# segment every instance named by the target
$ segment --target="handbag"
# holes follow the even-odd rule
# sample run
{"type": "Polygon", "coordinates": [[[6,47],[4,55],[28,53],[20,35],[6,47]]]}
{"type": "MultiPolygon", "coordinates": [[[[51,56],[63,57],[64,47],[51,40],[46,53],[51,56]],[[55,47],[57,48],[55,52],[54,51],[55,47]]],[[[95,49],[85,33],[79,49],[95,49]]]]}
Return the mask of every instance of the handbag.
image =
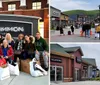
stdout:
{"type": "Polygon", "coordinates": [[[6,60],[4,58],[0,58],[0,67],[6,64],[6,60]]]}
{"type": "Polygon", "coordinates": [[[14,54],[16,54],[20,55],[22,52],[22,50],[16,50],[15,49],[14,54]]]}

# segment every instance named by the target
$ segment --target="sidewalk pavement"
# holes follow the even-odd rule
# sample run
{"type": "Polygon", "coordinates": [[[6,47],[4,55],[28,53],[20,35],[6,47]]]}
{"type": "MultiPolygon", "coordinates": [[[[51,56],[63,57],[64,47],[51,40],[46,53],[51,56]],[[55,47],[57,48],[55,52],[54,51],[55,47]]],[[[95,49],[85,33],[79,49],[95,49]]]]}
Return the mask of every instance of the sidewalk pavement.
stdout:
{"type": "Polygon", "coordinates": [[[49,85],[49,80],[48,76],[38,77],[34,78],[36,77],[33,77],[30,75],[23,72],[22,73],[21,71],[19,76],[12,76],[9,78],[5,80],[1,81],[0,80],[0,85],[49,85]]]}
{"type": "Polygon", "coordinates": [[[60,83],[52,83],[49,85],[100,85],[100,81],[79,81],[77,82],[72,82],[60,83]]]}
{"type": "Polygon", "coordinates": [[[95,32],[95,29],[93,28],[91,29],[93,33],[93,35],[89,38],[81,37],[80,34],[81,28],[79,29],[75,29],[75,34],[73,35],[68,35],[67,32],[71,29],[64,29],[64,32],[65,36],[60,36],[60,32],[58,31],[51,31],[51,35],[50,39],[51,37],[51,42],[100,42],[100,41],[97,37],[97,39],[95,39],[95,34],[94,36],[95,32]]]}

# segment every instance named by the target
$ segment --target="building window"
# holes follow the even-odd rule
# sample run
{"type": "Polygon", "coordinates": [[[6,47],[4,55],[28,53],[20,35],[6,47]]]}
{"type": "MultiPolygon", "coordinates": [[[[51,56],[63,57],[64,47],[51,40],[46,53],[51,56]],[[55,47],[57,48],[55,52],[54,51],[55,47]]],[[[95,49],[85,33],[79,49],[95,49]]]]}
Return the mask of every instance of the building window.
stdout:
{"type": "Polygon", "coordinates": [[[33,2],[32,5],[32,9],[41,9],[41,2],[33,2]]]}
{"type": "Polygon", "coordinates": [[[11,11],[16,10],[16,4],[9,4],[8,7],[8,11],[11,11]]]}

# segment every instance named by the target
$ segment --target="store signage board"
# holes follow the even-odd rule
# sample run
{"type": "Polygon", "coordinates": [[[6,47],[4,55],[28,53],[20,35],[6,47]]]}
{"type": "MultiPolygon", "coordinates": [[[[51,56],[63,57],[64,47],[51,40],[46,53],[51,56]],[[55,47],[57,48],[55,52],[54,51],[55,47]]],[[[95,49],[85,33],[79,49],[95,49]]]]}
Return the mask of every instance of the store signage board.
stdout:
{"type": "Polygon", "coordinates": [[[82,59],[78,57],[76,57],[76,62],[78,63],[82,63],[82,59]]]}
{"type": "Polygon", "coordinates": [[[58,58],[51,58],[50,61],[53,62],[62,63],[62,59],[58,58]]]}
{"type": "Polygon", "coordinates": [[[23,34],[26,34],[31,35],[32,33],[32,25],[33,24],[24,22],[12,21],[0,21],[0,34],[5,35],[7,33],[12,33],[10,34],[14,37],[15,37],[19,36],[17,35],[21,33],[23,34]]]}

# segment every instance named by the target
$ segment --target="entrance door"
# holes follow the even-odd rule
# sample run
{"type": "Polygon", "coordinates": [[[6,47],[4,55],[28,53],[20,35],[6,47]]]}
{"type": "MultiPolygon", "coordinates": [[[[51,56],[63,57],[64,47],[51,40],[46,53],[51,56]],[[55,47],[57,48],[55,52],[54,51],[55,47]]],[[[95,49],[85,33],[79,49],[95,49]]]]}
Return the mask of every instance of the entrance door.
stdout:
{"type": "Polygon", "coordinates": [[[50,72],[50,77],[51,81],[63,81],[63,67],[59,66],[51,66],[50,69],[51,67],[50,72]]]}
{"type": "Polygon", "coordinates": [[[75,81],[79,81],[80,79],[80,73],[79,69],[75,69],[75,81]]]}

